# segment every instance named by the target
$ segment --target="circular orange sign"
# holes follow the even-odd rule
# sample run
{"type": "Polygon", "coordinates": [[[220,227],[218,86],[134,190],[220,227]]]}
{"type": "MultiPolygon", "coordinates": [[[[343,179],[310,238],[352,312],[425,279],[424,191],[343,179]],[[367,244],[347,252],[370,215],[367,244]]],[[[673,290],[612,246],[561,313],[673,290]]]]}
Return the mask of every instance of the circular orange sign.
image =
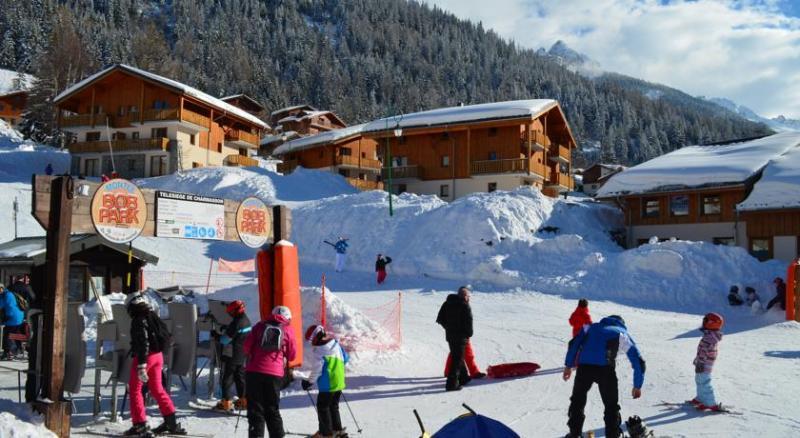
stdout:
{"type": "Polygon", "coordinates": [[[102,184],[97,190],[92,200],[91,209],[92,222],[98,234],[112,243],[128,243],[140,235],[145,226],[147,215],[147,209],[144,197],[138,187],[128,180],[120,179],[113,179],[102,184]]]}
{"type": "Polygon", "coordinates": [[[258,248],[264,245],[268,241],[271,228],[269,209],[265,203],[259,199],[254,197],[249,197],[242,201],[237,211],[236,220],[236,225],[237,231],[242,242],[246,245],[253,248],[258,248]]]}

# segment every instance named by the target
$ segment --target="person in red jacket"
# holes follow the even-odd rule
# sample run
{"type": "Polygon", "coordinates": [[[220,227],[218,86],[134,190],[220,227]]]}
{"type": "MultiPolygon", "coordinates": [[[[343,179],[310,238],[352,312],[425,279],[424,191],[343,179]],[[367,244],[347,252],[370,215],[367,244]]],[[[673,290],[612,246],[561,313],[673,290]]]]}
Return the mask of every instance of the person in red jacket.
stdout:
{"type": "Polygon", "coordinates": [[[296,346],[293,331],[290,326],[291,312],[287,306],[276,306],[268,318],[256,324],[246,337],[244,344],[244,352],[247,357],[245,386],[247,394],[247,414],[250,438],[264,438],[265,422],[269,438],[284,438],[284,430],[279,408],[281,387],[283,383],[286,364],[296,358],[296,346]]]}
{"type": "Polygon", "coordinates": [[[575,310],[571,315],[569,319],[569,323],[572,327],[572,337],[575,338],[584,326],[591,325],[592,321],[591,317],[589,313],[588,302],[586,299],[580,299],[578,305],[575,310]]]}

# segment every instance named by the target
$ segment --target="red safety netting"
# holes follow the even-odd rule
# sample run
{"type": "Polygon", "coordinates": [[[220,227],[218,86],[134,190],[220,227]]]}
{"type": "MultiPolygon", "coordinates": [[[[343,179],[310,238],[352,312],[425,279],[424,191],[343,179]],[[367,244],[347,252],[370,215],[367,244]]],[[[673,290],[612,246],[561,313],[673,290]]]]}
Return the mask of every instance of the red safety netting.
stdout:
{"type": "Polygon", "coordinates": [[[247,282],[252,282],[256,281],[252,273],[248,274],[221,272],[201,273],[196,272],[162,271],[148,270],[143,272],[142,285],[143,288],[148,288],[158,289],[175,286],[180,286],[186,289],[193,289],[204,293],[207,289],[214,290],[232,287],[241,285],[247,282]]]}
{"type": "Polygon", "coordinates": [[[356,309],[375,326],[367,330],[349,330],[345,326],[338,324],[331,318],[325,316],[325,296],[323,292],[318,321],[323,321],[327,332],[331,333],[340,341],[347,351],[395,351],[401,349],[403,341],[402,334],[402,294],[398,293],[395,299],[378,306],[366,308],[360,308],[356,309]]]}

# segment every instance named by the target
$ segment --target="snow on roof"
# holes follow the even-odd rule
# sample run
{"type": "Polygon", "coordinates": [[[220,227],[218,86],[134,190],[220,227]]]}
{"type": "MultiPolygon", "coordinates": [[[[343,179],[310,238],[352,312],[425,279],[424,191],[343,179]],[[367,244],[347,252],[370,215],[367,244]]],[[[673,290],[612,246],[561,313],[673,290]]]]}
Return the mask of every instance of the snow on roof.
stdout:
{"type": "Polygon", "coordinates": [[[207,104],[215,107],[240,118],[248,121],[262,128],[267,128],[266,124],[255,116],[246,111],[203,92],[197,89],[171,79],[166,78],[125,64],[115,64],[90,76],[66,89],[57,96],[53,101],[57,103],[91,83],[114,70],[120,69],[129,73],[140,76],[161,84],[178,90],[184,94],[195,98],[207,104]]]}
{"type": "Polygon", "coordinates": [[[324,132],[311,136],[304,137],[287,142],[275,149],[272,155],[280,155],[314,147],[318,145],[334,143],[340,140],[358,135],[362,133],[367,124],[361,124],[343,128],[324,132]]]}
{"type": "Polygon", "coordinates": [[[293,139],[298,138],[299,134],[295,131],[290,130],[290,131],[275,133],[277,134],[267,135],[261,138],[260,145],[263,146],[271,144],[279,141],[284,142],[293,139]]]}
{"type": "Polygon", "coordinates": [[[761,178],[755,183],[753,189],[747,198],[736,207],[741,211],[749,211],[771,209],[800,208],[800,144],[770,162],[765,168],[761,178]]]}
{"type": "Polygon", "coordinates": [[[616,174],[600,189],[597,196],[602,197],[631,194],[733,184],[741,184],[759,172],[771,160],[800,143],[800,133],[784,132],[754,140],[720,145],[685,147],[653,159],[616,174]]]}
{"type": "Polygon", "coordinates": [[[300,104],[302,105],[298,105],[287,107],[281,108],[274,111],[270,114],[273,116],[281,113],[290,111],[303,108],[308,108],[312,110],[316,111],[316,108],[310,105],[306,104],[300,104]]]}
{"type": "Polygon", "coordinates": [[[294,116],[288,116],[278,120],[279,124],[292,121],[300,121],[318,116],[329,114],[332,112],[326,111],[314,110],[316,111],[304,111],[302,115],[294,116]]]}
{"type": "Polygon", "coordinates": [[[36,77],[24,73],[21,78],[22,79],[21,83],[17,81],[20,77],[20,73],[10,70],[0,69],[0,95],[9,94],[13,92],[28,90],[31,86],[36,77]]]}
{"type": "Polygon", "coordinates": [[[507,119],[526,117],[534,117],[556,106],[557,102],[551,99],[535,99],[533,100],[524,100],[500,102],[443,108],[391,117],[376,120],[368,123],[363,132],[385,131],[393,129],[397,126],[403,128],[422,127],[470,122],[488,120],[507,119]]]}
{"type": "MultiPolygon", "coordinates": [[[[0,259],[10,260],[11,259],[31,259],[46,253],[46,236],[36,236],[34,237],[24,237],[20,238],[0,244],[0,259]]],[[[101,244],[118,250],[123,253],[127,252],[127,245],[114,244],[103,240],[98,235],[80,234],[70,236],[70,241],[71,245],[79,244],[93,246],[96,244],[101,244]]],[[[143,251],[135,245],[133,247],[133,256],[154,264],[158,262],[158,257],[143,251]]],[[[71,246],[71,254],[81,250],[76,246],[71,246]]]]}

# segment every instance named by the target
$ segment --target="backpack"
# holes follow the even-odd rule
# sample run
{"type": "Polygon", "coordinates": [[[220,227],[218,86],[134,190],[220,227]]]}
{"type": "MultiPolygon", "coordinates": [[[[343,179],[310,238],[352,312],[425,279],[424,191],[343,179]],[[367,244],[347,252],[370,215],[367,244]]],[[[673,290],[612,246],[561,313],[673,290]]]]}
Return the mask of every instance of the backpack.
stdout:
{"type": "Polygon", "coordinates": [[[27,299],[21,294],[15,291],[8,290],[13,295],[16,300],[17,305],[22,312],[25,313],[29,310],[29,303],[27,299]]]}
{"type": "Polygon", "coordinates": [[[152,316],[148,318],[148,326],[155,341],[155,345],[160,352],[165,352],[172,343],[172,336],[168,328],[161,318],[160,318],[153,313],[151,313],[152,316]]]}
{"type": "Polygon", "coordinates": [[[262,334],[260,346],[264,351],[273,352],[280,351],[283,343],[283,331],[279,324],[267,323],[262,334]]]}

